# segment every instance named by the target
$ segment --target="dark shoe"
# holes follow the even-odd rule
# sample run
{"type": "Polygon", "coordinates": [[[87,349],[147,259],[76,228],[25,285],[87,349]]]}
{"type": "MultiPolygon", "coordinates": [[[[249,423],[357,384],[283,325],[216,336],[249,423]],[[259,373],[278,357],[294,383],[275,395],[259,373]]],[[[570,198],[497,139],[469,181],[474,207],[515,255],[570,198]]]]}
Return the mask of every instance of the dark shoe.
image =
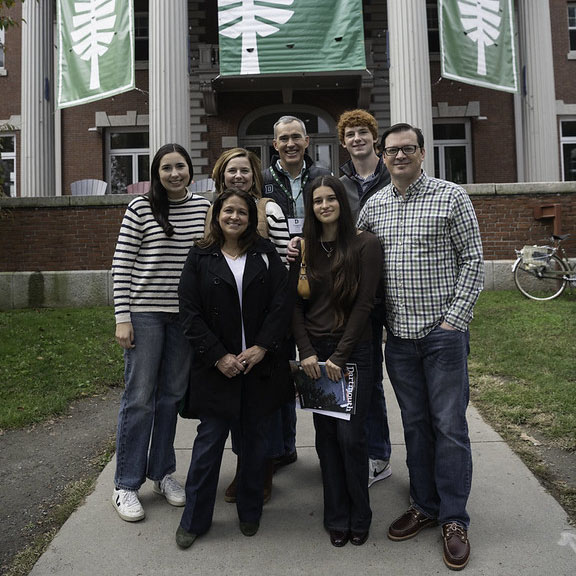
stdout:
{"type": "Polygon", "coordinates": [[[230,503],[236,503],[237,485],[239,470],[239,461],[237,458],[237,462],[235,475],[231,483],[227,488],[225,492],[224,498],[225,502],[230,503]]]}
{"type": "MultiPolygon", "coordinates": [[[[271,498],[272,486],[272,480],[274,472],[273,466],[271,462],[267,464],[263,495],[263,504],[267,503],[271,498]]],[[[227,488],[224,495],[225,502],[230,503],[235,503],[237,499],[237,493],[238,471],[237,471],[235,476],[231,483],[227,488]]]]}
{"type": "Polygon", "coordinates": [[[224,498],[225,502],[230,503],[235,503],[236,501],[237,483],[237,477],[235,474],[235,476],[231,483],[227,488],[225,492],[224,498]]]}
{"type": "Polygon", "coordinates": [[[356,546],[360,546],[364,544],[367,540],[369,535],[369,531],[364,531],[366,532],[351,532],[350,537],[350,543],[356,546]]]}
{"type": "Polygon", "coordinates": [[[297,451],[295,450],[289,453],[285,453],[282,457],[276,458],[273,459],[273,468],[274,472],[275,472],[282,467],[289,465],[297,461],[297,451]]]}
{"type": "Polygon", "coordinates": [[[402,541],[416,536],[422,529],[438,525],[436,520],[425,515],[417,510],[413,507],[410,507],[405,513],[394,521],[390,526],[388,532],[388,538],[395,541],[402,541]]]}
{"type": "Polygon", "coordinates": [[[250,537],[255,535],[258,531],[259,527],[259,523],[240,522],[240,529],[243,535],[250,537]]]}
{"type": "Polygon", "coordinates": [[[460,570],[466,567],[468,563],[470,554],[470,544],[467,536],[467,532],[459,523],[453,522],[442,525],[443,539],[443,558],[446,566],[452,570],[460,570]]]}
{"type": "Polygon", "coordinates": [[[273,460],[268,460],[266,463],[264,486],[263,495],[263,503],[266,504],[271,498],[273,480],[274,470],[273,460]]]}
{"type": "Polygon", "coordinates": [[[184,549],[188,548],[193,544],[197,537],[197,534],[189,532],[184,529],[180,526],[179,526],[176,533],[176,542],[179,547],[184,549]]]}
{"type": "Polygon", "coordinates": [[[334,530],[329,530],[330,537],[330,541],[333,546],[337,547],[341,547],[345,546],[349,539],[349,533],[347,532],[338,531],[334,530]]]}

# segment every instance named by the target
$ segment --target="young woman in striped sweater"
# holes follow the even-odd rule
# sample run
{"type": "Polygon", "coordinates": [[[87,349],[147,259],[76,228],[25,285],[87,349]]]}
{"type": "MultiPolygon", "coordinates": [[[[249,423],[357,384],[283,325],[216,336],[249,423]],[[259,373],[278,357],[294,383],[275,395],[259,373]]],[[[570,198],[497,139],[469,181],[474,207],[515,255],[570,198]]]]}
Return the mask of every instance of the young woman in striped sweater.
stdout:
{"type": "Polygon", "coordinates": [[[191,347],[183,334],[179,314],[178,285],[182,269],[194,240],[202,238],[209,201],[186,190],[194,175],[190,155],[179,144],[166,144],[158,150],[151,164],[151,188],[148,194],[137,197],[129,203],[122,222],[113,261],[114,297],[116,324],[116,340],[124,350],[125,370],[125,387],[119,413],[116,447],[117,462],[112,503],[123,521],[139,521],[146,515],[138,497],[138,490],[148,477],[154,482],[153,491],[162,495],[174,506],[185,506],[185,490],[171,477],[176,465],[173,445],[179,405],[187,387],[192,355],[191,347]]]}

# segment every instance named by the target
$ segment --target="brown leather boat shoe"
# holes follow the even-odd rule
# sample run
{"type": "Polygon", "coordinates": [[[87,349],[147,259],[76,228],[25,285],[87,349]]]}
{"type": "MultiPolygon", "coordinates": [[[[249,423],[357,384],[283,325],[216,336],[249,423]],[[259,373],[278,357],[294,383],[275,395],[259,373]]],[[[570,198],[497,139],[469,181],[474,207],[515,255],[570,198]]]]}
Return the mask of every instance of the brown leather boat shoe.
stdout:
{"type": "Polygon", "coordinates": [[[442,525],[443,537],[443,558],[446,566],[452,570],[462,570],[468,564],[470,553],[470,544],[467,536],[467,532],[459,523],[452,522],[442,525]]]}
{"type": "Polygon", "coordinates": [[[438,525],[436,520],[425,515],[413,507],[411,506],[405,513],[394,521],[390,526],[388,532],[388,538],[394,541],[400,541],[409,539],[417,535],[422,529],[438,525]]]}

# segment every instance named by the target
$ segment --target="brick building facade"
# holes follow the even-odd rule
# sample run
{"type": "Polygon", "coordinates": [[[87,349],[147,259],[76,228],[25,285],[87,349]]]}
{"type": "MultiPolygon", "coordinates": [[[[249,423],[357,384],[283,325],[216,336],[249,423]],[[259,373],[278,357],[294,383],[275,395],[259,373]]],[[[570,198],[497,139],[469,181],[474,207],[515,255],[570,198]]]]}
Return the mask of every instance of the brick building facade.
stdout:
{"type": "MultiPolygon", "coordinates": [[[[155,114],[149,104],[159,85],[165,96],[170,94],[170,82],[162,83],[165,66],[171,67],[171,56],[160,65],[156,54],[149,54],[151,36],[168,46],[176,42],[170,29],[160,28],[152,10],[173,11],[175,6],[187,14],[187,35],[183,45],[171,46],[174,58],[186,57],[189,75],[184,105],[189,124],[184,127],[197,181],[208,177],[222,149],[244,145],[259,154],[265,166],[270,159],[273,121],[285,113],[304,118],[311,138],[310,155],[336,172],[348,156],[338,143],[335,126],[341,112],[361,106],[377,117],[381,131],[393,121],[405,120],[421,126],[417,105],[407,118],[398,118],[392,85],[404,82],[406,93],[419,93],[413,77],[398,75],[398,68],[413,66],[414,38],[394,38],[390,31],[408,19],[417,32],[428,39],[424,58],[416,62],[417,75],[430,85],[431,99],[423,107],[431,128],[425,132],[427,159],[438,158],[428,172],[463,184],[469,190],[478,215],[487,261],[511,260],[521,244],[541,242],[555,229],[552,219],[536,220],[534,208],[558,204],[562,231],[575,233],[566,248],[576,254],[576,1],[564,0],[513,0],[518,30],[520,93],[514,94],[481,88],[442,78],[439,67],[437,2],[407,3],[403,0],[362,0],[367,70],[347,73],[264,75],[228,78],[219,75],[217,0],[134,0],[136,43],[136,90],[88,104],[58,110],[53,106],[55,77],[40,77],[45,97],[52,102],[55,130],[49,147],[55,158],[55,181],[43,176],[34,157],[23,158],[23,142],[43,126],[23,126],[28,77],[22,71],[23,58],[32,48],[24,33],[25,22],[0,34],[4,46],[0,63],[0,140],[2,156],[0,182],[8,198],[0,199],[0,274],[109,270],[116,237],[128,197],[123,194],[128,184],[149,179],[148,164],[154,138],[155,114]],[[103,180],[108,183],[107,197],[71,197],[71,183],[83,179],[103,180]],[[537,100],[535,96],[540,74],[551,68],[554,77],[537,100]],[[546,127],[536,124],[545,111],[554,118],[546,127]],[[546,182],[542,184],[514,186],[520,182],[546,182]],[[528,41],[531,51],[521,47],[528,41]]],[[[16,3],[7,13],[19,21],[26,9],[51,19],[56,1],[16,3]]]]}
{"type": "MultiPolygon", "coordinates": [[[[188,15],[190,147],[197,179],[207,178],[216,159],[223,149],[237,144],[251,147],[268,162],[273,120],[286,112],[305,116],[310,127],[312,155],[330,166],[335,173],[348,156],[338,144],[334,128],[339,115],[345,110],[359,106],[369,109],[378,119],[381,130],[395,117],[390,92],[390,61],[394,53],[389,34],[392,7],[397,11],[398,0],[362,0],[367,64],[367,73],[280,76],[272,79],[252,77],[230,79],[219,76],[217,9],[216,0],[173,0],[184,5],[188,15]]],[[[13,196],[56,196],[70,194],[70,183],[88,177],[109,182],[108,192],[123,193],[127,184],[146,178],[149,137],[152,60],[147,44],[154,23],[149,23],[150,6],[159,0],[134,0],[136,31],[136,90],[88,104],[54,111],[56,172],[55,183],[39,181],[37,190],[24,190],[22,175],[29,165],[22,162],[22,64],[24,23],[4,31],[4,56],[0,74],[0,137],[9,150],[3,152],[5,171],[5,192],[13,196]],[[133,165],[118,171],[115,167],[119,159],[133,165]]],[[[429,48],[428,62],[421,65],[430,78],[434,134],[425,133],[429,156],[432,143],[439,158],[435,175],[463,183],[492,183],[532,181],[523,153],[528,139],[533,138],[537,147],[540,136],[529,134],[518,118],[531,104],[524,79],[530,76],[529,57],[519,49],[519,73],[522,91],[517,95],[476,87],[441,77],[438,49],[438,23],[437,2],[426,1],[429,48]]],[[[547,162],[556,176],[545,180],[576,180],[576,2],[565,0],[547,0],[551,31],[550,56],[554,71],[551,106],[555,109],[556,150],[551,150],[547,162]],[[574,170],[565,166],[573,154],[574,170]]],[[[526,34],[523,14],[544,3],[514,0],[519,37],[526,34]]],[[[16,3],[8,12],[18,20],[22,14],[22,4],[16,3]]],[[[406,59],[411,59],[405,47],[401,47],[406,59]]],[[[52,77],[52,94],[56,86],[52,77]]]]}

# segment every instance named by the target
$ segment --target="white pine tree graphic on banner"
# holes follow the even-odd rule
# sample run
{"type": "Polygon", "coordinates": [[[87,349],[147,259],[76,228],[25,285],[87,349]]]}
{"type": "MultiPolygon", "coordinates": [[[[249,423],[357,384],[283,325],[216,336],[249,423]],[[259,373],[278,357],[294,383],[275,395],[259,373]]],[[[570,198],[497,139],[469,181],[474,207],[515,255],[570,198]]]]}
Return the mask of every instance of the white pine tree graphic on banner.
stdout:
{"type": "Polygon", "coordinates": [[[478,48],[477,67],[477,74],[484,76],[487,74],[486,63],[485,48],[494,44],[500,34],[501,16],[499,15],[500,9],[500,0],[463,0],[458,3],[461,17],[460,19],[469,39],[476,43],[478,48]]]}
{"type": "Polygon", "coordinates": [[[74,2],[75,15],[72,20],[74,29],[71,33],[71,37],[74,43],[73,49],[82,59],[91,63],[90,86],[91,90],[100,88],[99,58],[107,52],[108,46],[114,38],[114,27],[116,18],[114,14],[116,0],[85,0],[74,2]]]}
{"type": "MultiPolygon", "coordinates": [[[[278,27],[268,23],[283,24],[289,21],[294,12],[285,8],[276,8],[269,6],[259,5],[257,0],[219,0],[219,27],[221,35],[234,39],[242,35],[242,54],[240,74],[260,74],[260,69],[257,44],[257,36],[266,37],[279,31],[278,27]],[[227,26],[237,20],[239,21],[227,26]],[[227,9],[221,9],[231,6],[227,9]]],[[[294,0],[266,0],[266,4],[274,4],[284,6],[291,6],[294,0]]]]}

